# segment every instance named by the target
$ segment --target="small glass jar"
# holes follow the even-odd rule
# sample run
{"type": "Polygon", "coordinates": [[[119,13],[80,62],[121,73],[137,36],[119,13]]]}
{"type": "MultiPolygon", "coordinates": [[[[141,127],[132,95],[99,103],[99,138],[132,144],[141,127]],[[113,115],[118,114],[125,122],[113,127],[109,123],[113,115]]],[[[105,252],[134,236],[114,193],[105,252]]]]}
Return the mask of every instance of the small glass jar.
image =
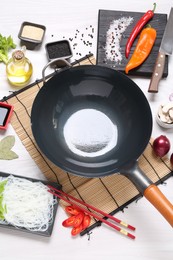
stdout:
{"type": "Polygon", "coordinates": [[[12,56],[7,63],[6,68],[6,70],[7,78],[10,83],[11,84],[15,86],[25,86],[31,77],[33,70],[32,64],[31,63],[29,59],[25,57],[25,53],[26,47],[24,47],[20,50],[17,50],[12,53],[12,56]]]}

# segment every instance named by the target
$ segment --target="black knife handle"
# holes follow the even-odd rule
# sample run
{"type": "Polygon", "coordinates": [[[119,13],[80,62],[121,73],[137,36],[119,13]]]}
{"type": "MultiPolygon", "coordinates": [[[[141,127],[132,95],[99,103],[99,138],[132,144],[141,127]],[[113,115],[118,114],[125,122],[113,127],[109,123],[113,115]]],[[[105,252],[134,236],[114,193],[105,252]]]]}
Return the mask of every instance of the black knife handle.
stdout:
{"type": "Polygon", "coordinates": [[[163,74],[165,63],[165,54],[161,52],[159,52],[157,57],[155,65],[152,76],[149,87],[148,92],[155,93],[159,92],[158,91],[158,86],[163,74]]]}

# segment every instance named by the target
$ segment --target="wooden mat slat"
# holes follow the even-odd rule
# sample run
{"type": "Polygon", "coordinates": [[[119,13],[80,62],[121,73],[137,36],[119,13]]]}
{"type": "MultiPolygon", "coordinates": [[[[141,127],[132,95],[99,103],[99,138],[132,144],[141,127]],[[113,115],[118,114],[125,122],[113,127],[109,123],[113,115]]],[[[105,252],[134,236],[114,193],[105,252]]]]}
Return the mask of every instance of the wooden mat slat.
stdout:
{"type": "MultiPolygon", "coordinates": [[[[129,203],[141,195],[133,184],[125,177],[119,174],[108,176],[101,178],[87,178],[75,176],[65,172],[56,166],[51,162],[42,154],[37,146],[32,133],[30,122],[30,117],[33,101],[43,84],[41,79],[23,89],[22,91],[16,92],[8,97],[6,97],[2,100],[14,106],[14,112],[11,121],[11,123],[16,132],[31,156],[48,180],[61,183],[64,191],[93,205],[108,213],[114,213],[126,206],[129,203]]],[[[152,151],[152,139],[138,161],[140,167],[153,182],[158,184],[167,179],[173,173],[168,158],[161,159],[155,156],[152,151]]],[[[74,64],[73,66],[89,64],[95,64],[95,59],[92,55],[84,58],[74,64]]],[[[94,228],[97,224],[93,218],[90,229],[94,228]]],[[[63,201],[60,205],[64,206],[63,201]]]]}

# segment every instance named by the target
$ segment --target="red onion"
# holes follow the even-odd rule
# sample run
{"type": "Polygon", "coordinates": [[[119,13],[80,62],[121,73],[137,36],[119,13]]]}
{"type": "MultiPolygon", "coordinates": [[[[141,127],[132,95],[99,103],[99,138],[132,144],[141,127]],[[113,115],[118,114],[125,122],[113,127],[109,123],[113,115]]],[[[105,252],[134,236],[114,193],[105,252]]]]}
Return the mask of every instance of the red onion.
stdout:
{"type": "Polygon", "coordinates": [[[153,145],[153,149],[155,153],[157,156],[162,157],[166,155],[168,153],[170,149],[170,142],[169,140],[166,136],[162,135],[158,137],[154,140],[153,145]]]}
{"type": "Polygon", "coordinates": [[[173,167],[173,152],[170,157],[170,162],[173,167]]]}

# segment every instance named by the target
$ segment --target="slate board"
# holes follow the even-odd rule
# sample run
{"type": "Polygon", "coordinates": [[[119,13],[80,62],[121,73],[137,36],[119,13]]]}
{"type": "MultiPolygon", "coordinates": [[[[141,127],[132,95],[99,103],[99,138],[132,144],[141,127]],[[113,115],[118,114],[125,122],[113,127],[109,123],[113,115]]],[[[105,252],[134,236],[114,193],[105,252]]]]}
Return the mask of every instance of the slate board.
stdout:
{"type": "MultiPolygon", "coordinates": [[[[125,48],[127,40],[128,39],[133,28],[144,13],[136,12],[119,11],[107,10],[99,10],[98,19],[98,34],[97,51],[97,55],[96,59],[97,65],[107,66],[108,67],[113,68],[119,71],[124,72],[125,67],[132,54],[134,51],[139,35],[136,39],[132,46],[130,54],[128,59],[126,59],[125,54],[125,48]],[[105,49],[107,32],[112,22],[121,18],[122,17],[133,17],[133,22],[128,26],[124,32],[121,37],[120,44],[120,48],[122,56],[122,59],[120,63],[115,62],[108,59],[106,57],[105,49]]],[[[155,43],[149,56],[142,65],[137,68],[130,71],[128,75],[142,76],[147,77],[151,77],[159,49],[167,21],[167,14],[155,13],[153,18],[149,23],[152,27],[156,29],[157,33],[157,37],[155,43]]],[[[167,77],[168,73],[168,57],[166,57],[165,67],[164,70],[163,77],[167,77]]]]}
{"type": "MultiPolygon", "coordinates": [[[[4,224],[0,223],[0,227],[9,229],[13,230],[17,230],[25,232],[30,233],[37,235],[48,237],[50,237],[52,233],[55,219],[57,210],[59,203],[59,199],[56,197],[53,198],[57,200],[57,202],[53,207],[53,218],[51,222],[50,222],[47,230],[42,232],[43,231],[31,231],[23,227],[17,227],[13,225],[9,224],[4,224]]],[[[6,178],[11,175],[17,178],[24,179],[28,180],[32,182],[40,182],[44,184],[45,185],[50,185],[55,188],[61,190],[62,188],[63,187],[59,184],[54,182],[46,181],[44,181],[36,179],[26,177],[12,174],[3,172],[0,172],[0,177],[6,178]]]]}

